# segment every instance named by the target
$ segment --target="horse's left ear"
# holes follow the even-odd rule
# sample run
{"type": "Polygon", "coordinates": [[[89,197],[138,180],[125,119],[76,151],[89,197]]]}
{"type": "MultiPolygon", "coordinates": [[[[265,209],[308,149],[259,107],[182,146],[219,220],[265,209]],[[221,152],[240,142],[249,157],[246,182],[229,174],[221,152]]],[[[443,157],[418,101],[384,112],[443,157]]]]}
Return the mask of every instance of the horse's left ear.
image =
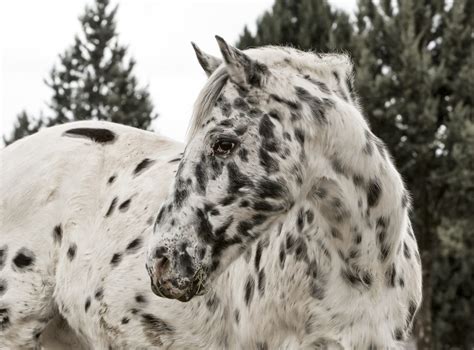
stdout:
{"type": "Polygon", "coordinates": [[[252,59],[242,51],[226,43],[224,39],[216,35],[215,37],[217,41],[229,74],[231,80],[241,87],[255,86],[259,87],[262,86],[265,76],[268,72],[268,67],[252,59]]]}
{"type": "Polygon", "coordinates": [[[206,73],[208,77],[222,64],[222,60],[218,58],[208,54],[204,52],[193,42],[191,42],[191,43],[196,54],[196,56],[201,66],[206,73]]]}

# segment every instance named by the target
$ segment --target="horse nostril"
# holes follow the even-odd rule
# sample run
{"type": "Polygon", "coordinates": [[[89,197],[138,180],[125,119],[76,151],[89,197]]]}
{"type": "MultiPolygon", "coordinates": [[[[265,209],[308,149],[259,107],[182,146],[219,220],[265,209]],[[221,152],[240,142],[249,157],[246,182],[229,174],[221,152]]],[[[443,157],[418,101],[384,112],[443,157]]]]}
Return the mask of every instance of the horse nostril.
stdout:
{"type": "Polygon", "coordinates": [[[169,265],[169,259],[167,257],[163,257],[158,259],[157,260],[155,264],[157,268],[157,269],[162,271],[166,270],[169,265]]]}
{"type": "Polygon", "coordinates": [[[161,247],[158,247],[154,250],[153,263],[155,277],[159,279],[160,278],[168,271],[170,264],[169,252],[167,248],[163,246],[159,246],[161,247]]]}
{"type": "Polygon", "coordinates": [[[155,250],[155,252],[154,257],[158,259],[165,257],[165,256],[167,252],[167,248],[162,246],[163,247],[157,247],[155,250]]]}

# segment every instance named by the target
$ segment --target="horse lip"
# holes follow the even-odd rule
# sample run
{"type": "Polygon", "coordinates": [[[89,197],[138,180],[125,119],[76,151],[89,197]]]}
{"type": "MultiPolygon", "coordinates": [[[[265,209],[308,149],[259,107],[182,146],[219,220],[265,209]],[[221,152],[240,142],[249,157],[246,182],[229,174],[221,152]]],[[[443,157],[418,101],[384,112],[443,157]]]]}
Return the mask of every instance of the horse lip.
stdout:
{"type": "Polygon", "coordinates": [[[202,282],[203,271],[198,271],[194,277],[193,281],[189,287],[182,293],[181,292],[179,296],[175,293],[171,293],[168,289],[162,288],[160,284],[154,282],[152,277],[151,279],[151,289],[154,294],[160,297],[178,300],[182,302],[187,302],[195,296],[204,295],[207,291],[202,282]]]}

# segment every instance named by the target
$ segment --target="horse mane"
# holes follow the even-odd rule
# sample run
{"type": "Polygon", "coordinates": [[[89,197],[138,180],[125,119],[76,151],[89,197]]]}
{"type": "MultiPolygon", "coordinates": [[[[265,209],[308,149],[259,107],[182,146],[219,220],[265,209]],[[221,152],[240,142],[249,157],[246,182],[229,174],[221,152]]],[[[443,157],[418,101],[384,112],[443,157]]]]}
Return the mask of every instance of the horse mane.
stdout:
{"type": "Polygon", "coordinates": [[[187,143],[192,138],[201,127],[202,124],[206,119],[219,96],[229,77],[227,70],[223,64],[210,76],[203,89],[200,92],[194,105],[192,117],[187,132],[187,143]]]}
{"type": "MultiPolygon", "coordinates": [[[[301,73],[312,73],[331,88],[335,90],[342,88],[348,92],[354,105],[358,108],[357,98],[352,88],[353,84],[353,66],[352,61],[348,55],[342,54],[306,52],[289,47],[281,46],[267,46],[243,50],[247,55],[271,68],[289,68],[301,73]]],[[[224,86],[228,80],[229,76],[225,65],[221,65],[212,74],[199,94],[194,106],[192,117],[187,132],[187,142],[191,139],[202,126],[219,96],[224,86]]]]}

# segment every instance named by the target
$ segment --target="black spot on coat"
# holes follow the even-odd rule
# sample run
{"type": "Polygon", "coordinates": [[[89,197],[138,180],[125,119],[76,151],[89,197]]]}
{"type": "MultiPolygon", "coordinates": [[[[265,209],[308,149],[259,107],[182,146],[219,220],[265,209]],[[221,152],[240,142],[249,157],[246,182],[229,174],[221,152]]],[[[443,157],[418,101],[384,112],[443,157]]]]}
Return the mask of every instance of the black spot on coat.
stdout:
{"type": "Polygon", "coordinates": [[[72,261],[74,258],[76,254],[77,249],[77,245],[74,243],[72,243],[69,247],[67,253],[67,255],[70,261],[72,261]]]}
{"type": "Polygon", "coordinates": [[[137,294],[135,297],[135,301],[138,303],[142,303],[142,304],[147,302],[146,298],[145,296],[141,294],[137,294]]]}
{"type": "Polygon", "coordinates": [[[112,257],[111,261],[110,262],[111,265],[115,267],[116,266],[119,264],[122,258],[122,254],[120,253],[115,253],[112,257]]]}
{"type": "Polygon", "coordinates": [[[112,201],[105,215],[105,217],[109,217],[113,212],[116,206],[118,199],[116,196],[112,201]]]}
{"type": "Polygon", "coordinates": [[[9,314],[9,309],[7,308],[0,308],[0,331],[3,331],[7,329],[11,324],[9,314]]]}
{"type": "Polygon", "coordinates": [[[99,287],[95,292],[94,296],[96,300],[101,301],[103,297],[104,291],[102,287],[99,287]]]}
{"type": "Polygon", "coordinates": [[[268,151],[262,146],[259,150],[259,153],[260,165],[262,165],[268,174],[273,173],[278,171],[279,169],[279,165],[277,161],[271,156],[270,155],[268,151]]]}
{"type": "Polygon", "coordinates": [[[85,310],[85,312],[87,312],[91,304],[91,300],[90,297],[87,297],[84,308],[85,310]]]}
{"type": "Polygon", "coordinates": [[[34,264],[35,260],[35,254],[30,250],[26,248],[21,248],[13,259],[13,262],[14,266],[21,270],[26,268],[34,264]]]}
{"type": "Polygon", "coordinates": [[[270,94],[270,97],[277,102],[287,105],[289,108],[294,110],[296,109],[300,109],[301,107],[301,105],[297,102],[286,99],[283,98],[274,94],[270,94]]]}
{"type": "Polygon", "coordinates": [[[406,259],[410,259],[411,257],[410,249],[409,248],[405,240],[403,243],[403,247],[404,255],[406,259]]]}
{"type": "Polygon", "coordinates": [[[115,133],[107,129],[99,128],[76,128],[65,131],[63,135],[65,136],[78,137],[83,137],[88,138],[95,142],[103,144],[113,142],[116,137],[115,133]]]}
{"type": "Polygon", "coordinates": [[[228,191],[229,193],[234,194],[243,188],[248,187],[252,187],[253,184],[250,178],[242,173],[239,168],[234,162],[227,163],[228,176],[228,180],[229,184],[228,191]]]}
{"type": "Polygon", "coordinates": [[[265,291],[265,273],[263,267],[258,273],[258,287],[259,295],[262,297],[265,291]]]}
{"type": "Polygon", "coordinates": [[[136,166],[133,172],[134,175],[136,176],[142,173],[152,165],[155,161],[148,158],[145,158],[136,166]]]}
{"type": "Polygon", "coordinates": [[[5,265],[7,256],[8,249],[7,245],[2,245],[4,246],[0,247],[0,270],[2,270],[5,265]]]}
{"type": "Polygon", "coordinates": [[[126,212],[129,208],[130,202],[131,204],[131,199],[128,199],[126,200],[119,205],[118,209],[122,212],[126,212]]]}
{"type": "Polygon", "coordinates": [[[8,285],[6,279],[2,279],[4,278],[0,279],[0,298],[4,293],[5,295],[8,285]]]}
{"type": "Polygon", "coordinates": [[[262,252],[262,244],[260,240],[257,244],[257,246],[255,254],[255,268],[258,273],[262,252]]]}
{"type": "Polygon", "coordinates": [[[272,198],[277,199],[282,198],[286,195],[288,191],[287,191],[286,187],[279,182],[269,179],[265,179],[258,182],[257,189],[257,195],[261,198],[265,199],[266,198],[272,198]]]}
{"type": "Polygon", "coordinates": [[[127,245],[126,250],[128,252],[134,252],[138,250],[141,246],[142,245],[142,241],[141,238],[137,238],[133,240],[127,245]]]}
{"type": "Polygon", "coordinates": [[[312,115],[314,119],[320,122],[327,122],[326,114],[326,109],[334,106],[334,102],[326,98],[322,99],[316,96],[311,95],[308,91],[301,87],[296,87],[295,89],[298,97],[309,106],[312,115]]]}
{"type": "Polygon", "coordinates": [[[53,238],[54,242],[60,244],[62,240],[62,237],[63,233],[61,225],[56,225],[53,230],[53,238]]]}
{"type": "Polygon", "coordinates": [[[255,282],[252,276],[248,276],[247,280],[244,287],[244,301],[248,307],[253,297],[255,285],[255,282]]]}
{"type": "Polygon", "coordinates": [[[141,314],[141,324],[143,328],[145,336],[149,340],[152,345],[157,346],[162,346],[163,344],[161,337],[165,335],[169,335],[175,332],[175,328],[163,320],[149,313],[141,314]]]}
{"type": "Polygon", "coordinates": [[[367,191],[367,202],[369,207],[373,207],[376,206],[380,198],[382,190],[381,187],[380,181],[376,178],[369,181],[367,191]]]}

